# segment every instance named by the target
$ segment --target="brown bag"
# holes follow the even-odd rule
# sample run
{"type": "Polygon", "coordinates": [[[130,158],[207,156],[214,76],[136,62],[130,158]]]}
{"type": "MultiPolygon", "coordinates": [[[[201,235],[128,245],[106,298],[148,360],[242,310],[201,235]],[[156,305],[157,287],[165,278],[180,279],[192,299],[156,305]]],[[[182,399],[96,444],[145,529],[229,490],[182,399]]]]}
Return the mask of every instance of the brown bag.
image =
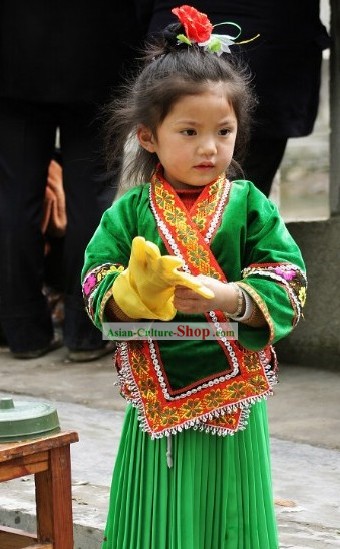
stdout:
{"type": "Polygon", "coordinates": [[[51,160],[48,171],[48,175],[43,207],[43,217],[41,225],[42,234],[48,234],[55,237],[60,237],[64,235],[66,231],[67,221],[65,199],[62,177],[62,168],[59,163],[54,160],[51,160]]]}

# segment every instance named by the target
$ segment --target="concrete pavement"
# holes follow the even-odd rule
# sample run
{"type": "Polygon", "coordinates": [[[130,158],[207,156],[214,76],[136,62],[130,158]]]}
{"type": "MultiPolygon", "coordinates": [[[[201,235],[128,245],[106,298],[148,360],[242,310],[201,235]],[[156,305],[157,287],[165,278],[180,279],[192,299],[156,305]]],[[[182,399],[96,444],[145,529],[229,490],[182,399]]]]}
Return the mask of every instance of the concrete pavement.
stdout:
{"type": "MultiPolygon", "coordinates": [[[[280,549],[326,549],[340,546],[340,374],[331,370],[320,372],[296,365],[280,364],[280,381],[269,401],[270,427],[274,489],[281,542],[280,549]]],[[[25,361],[14,360],[6,349],[0,353],[0,396],[12,396],[14,400],[48,401],[56,406],[62,429],[78,431],[80,441],[71,446],[75,549],[99,549],[107,511],[110,481],[123,419],[125,404],[113,384],[116,379],[110,356],[91,363],[75,364],[65,361],[66,351],[62,348],[40,359],[25,361]]],[[[0,523],[33,531],[35,527],[34,512],[34,479],[30,476],[0,484],[0,523]]]]}

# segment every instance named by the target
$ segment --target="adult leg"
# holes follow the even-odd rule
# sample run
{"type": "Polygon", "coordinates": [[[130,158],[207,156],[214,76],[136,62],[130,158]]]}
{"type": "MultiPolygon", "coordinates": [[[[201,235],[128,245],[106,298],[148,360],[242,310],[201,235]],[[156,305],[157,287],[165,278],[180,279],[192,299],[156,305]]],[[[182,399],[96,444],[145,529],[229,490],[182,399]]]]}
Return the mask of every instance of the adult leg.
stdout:
{"type": "Polygon", "coordinates": [[[273,180],[282,160],[287,143],[287,138],[257,138],[256,136],[249,142],[246,158],[242,165],[246,179],[252,181],[258,189],[259,189],[268,197],[270,193],[273,180]]]}
{"type": "Polygon", "coordinates": [[[11,351],[21,353],[41,350],[49,345],[53,337],[53,328],[48,307],[42,292],[44,269],[44,240],[40,228],[43,200],[46,182],[48,164],[54,148],[55,130],[51,113],[47,106],[19,101],[1,99],[0,104],[0,255],[1,259],[0,274],[0,315],[2,327],[11,351]]]}
{"type": "Polygon", "coordinates": [[[66,199],[67,218],[68,222],[64,243],[64,277],[65,299],[64,343],[72,351],[89,351],[103,348],[104,344],[101,333],[92,323],[86,314],[81,289],[80,275],[84,262],[84,253],[86,246],[93,234],[99,223],[103,212],[111,205],[114,198],[115,190],[107,181],[105,175],[104,163],[101,155],[103,139],[95,108],[91,106],[69,106],[62,107],[60,130],[61,145],[63,168],[63,180],[66,199]]]}

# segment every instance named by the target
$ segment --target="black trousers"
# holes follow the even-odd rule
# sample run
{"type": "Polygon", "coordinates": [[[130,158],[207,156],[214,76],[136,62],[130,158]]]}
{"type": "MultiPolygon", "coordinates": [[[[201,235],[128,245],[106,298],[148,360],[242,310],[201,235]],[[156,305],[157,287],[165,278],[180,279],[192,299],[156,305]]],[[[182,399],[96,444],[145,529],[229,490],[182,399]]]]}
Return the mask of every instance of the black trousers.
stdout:
{"type": "Polygon", "coordinates": [[[250,180],[258,188],[268,197],[270,193],[274,177],[281,163],[287,144],[287,138],[257,138],[256,134],[251,140],[249,144],[245,160],[242,165],[246,179],[250,180]]]}
{"type": "Polygon", "coordinates": [[[60,140],[63,168],[63,181],[65,192],[68,224],[64,241],[62,269],[64,279],[65,303],[64,342],[70,349],[90,349],[102,346],[102,335],[93,325],[85,313],[81,290],[80,275],[84,260],[84,250],[99,222],[103,211],[112,204],[115,193],[114,187],[107,182],[103,163],[101,126],[94,105],[57,105],[26,103],[21,101],[1,99],[0,104],[0,321],[10,348],[14,352],[33,350],[46,346],[53,336],[53,328],[48,307],[42,291],[44,279],[44,240],[40,228],[43,200],[49,163],[54,154],[56,129],[60,128],[60,140]]]}

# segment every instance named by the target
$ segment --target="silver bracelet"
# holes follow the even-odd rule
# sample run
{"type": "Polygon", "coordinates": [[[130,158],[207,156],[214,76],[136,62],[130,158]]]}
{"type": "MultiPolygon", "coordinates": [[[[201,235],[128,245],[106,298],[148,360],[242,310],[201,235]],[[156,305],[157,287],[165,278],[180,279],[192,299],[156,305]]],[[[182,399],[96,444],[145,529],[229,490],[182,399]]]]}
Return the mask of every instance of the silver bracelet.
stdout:
{"type": "Polygon", "coordinates": [[[236,317],[234,313],[231,317],[233,320],[242,321],[242,322],[248,320],[252,315],[255,308],[255,306],[253,300],[249,294],[242,288],[240,288],[241,291],[243,295],[245,302],[245,310],[243,315],[242,316],[238,316],[236,317]]]}
{"type": "Polygon", "coordinates": [[[233,287],[236,290],[237,294],[237,309],[232,313],[227,312],[229,311],[223,311],[225,315],[232,318],[237,317],[241,314],[243,306],[243,299],[244,295],[240,287],[235,283],[232,282],[228,284],[233,287]]]}

